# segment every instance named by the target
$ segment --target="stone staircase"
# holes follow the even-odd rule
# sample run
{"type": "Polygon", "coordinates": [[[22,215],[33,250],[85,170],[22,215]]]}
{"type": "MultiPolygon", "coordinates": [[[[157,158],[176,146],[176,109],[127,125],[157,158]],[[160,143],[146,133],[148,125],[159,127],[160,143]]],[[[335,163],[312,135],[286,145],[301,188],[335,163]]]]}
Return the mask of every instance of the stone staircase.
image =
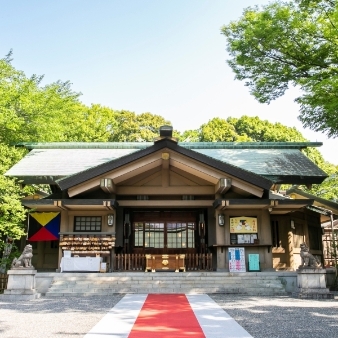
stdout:
{"type": "Polygon", "coordinates": [[[249,295],[255,295],[274,296],[287,294],[281,280],[276,273],[262,272],[239,273],[219,272],[187,272],[183,273],[165,272],[146,273],[142,272],[115,272],[113,273],[63,273],[55,274],[49,288],[46,293],[46,297],[82,296],[99,295],[108,295],[118,293],[179,293],[194,294],[219,293],[249,295]]]}

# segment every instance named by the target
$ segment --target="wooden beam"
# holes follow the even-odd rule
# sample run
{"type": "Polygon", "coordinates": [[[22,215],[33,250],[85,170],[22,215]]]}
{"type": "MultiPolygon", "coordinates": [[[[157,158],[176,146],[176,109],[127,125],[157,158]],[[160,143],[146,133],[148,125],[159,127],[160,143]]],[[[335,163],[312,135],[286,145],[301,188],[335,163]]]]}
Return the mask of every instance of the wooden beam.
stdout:
{"type": "Polygon", "coordinates": [[[73,187],[68,190],[68,196],[72,197],[84,192],[100,186],[100,182],[101,178],[111,178],[115,184],[117,184],[122,181],[126,180],[136,175],[138,175],[148,170],[161,166],[161,158],[154,161],[146,164],[140,167],[140,163],[134,163],[128,166],[127,169],[114,171],[111,173],[107,173],[98,177],[92,179],[79,185],[73,187]]]}
{"type": "Polygon", "coordinates": [[[114,181],[115,184],[118,184],[137,175],[141,174],[147,171],[157,167],[161,167],[162,163],[162,159],[157,159],[151,162],[144,162],[145,164],[140,163],[136,162],[128,165],[127,167],[120,170],[115,170],[112,174],[114,181]]]}
{"type": "Polygon", "coordinates": [[[170,159],[170,165],[180,169],[205,180],[214,184],[216,184],[218,181],[220,177],[213,175],[211,170],[202,171],[201,168],[197,168],[197,166],[192,163],[188,165],[186,163],[182,163],[177,161],[173,159],[170,159]]]}
{"type": "Polygon", "coordinates": [[[178,207],[182,208],[189,207],[194,207],[198,208],[203,207],[212,207],[213,201],[214,200],[118,200],[119,206],[124,207],[178,207]]]}
{"type": "Polygon", "coordinates": [[[214,195],[214,186],[172,186],[168,187],[158,186],[117,186],[117,194],[120,195],[214,195]]]}
{"type": "Polygon", "coordinates": [[[227,192],[231,187],[231,179],[221,178],[217,184],[215,186],[215,194],[220,193],[218,194],[223,194],[227,192]]]}

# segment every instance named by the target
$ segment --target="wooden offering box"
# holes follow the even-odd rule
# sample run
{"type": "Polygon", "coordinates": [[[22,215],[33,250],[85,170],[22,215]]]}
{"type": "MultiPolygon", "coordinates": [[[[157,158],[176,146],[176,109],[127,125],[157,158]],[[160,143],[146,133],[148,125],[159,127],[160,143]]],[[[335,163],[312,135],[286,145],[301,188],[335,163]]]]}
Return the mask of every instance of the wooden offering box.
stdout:
{"type": "Polygon", "coordinates": [[[183,254],[165,254],[161,255],[157,254],[152,255],[148,254],[146,256],[146,267],[145,272],[149,272],[149,271],[153,272],[158,271],[173,271],[177,272],[181,271],[185,272],[185,255],[183,254]]]}

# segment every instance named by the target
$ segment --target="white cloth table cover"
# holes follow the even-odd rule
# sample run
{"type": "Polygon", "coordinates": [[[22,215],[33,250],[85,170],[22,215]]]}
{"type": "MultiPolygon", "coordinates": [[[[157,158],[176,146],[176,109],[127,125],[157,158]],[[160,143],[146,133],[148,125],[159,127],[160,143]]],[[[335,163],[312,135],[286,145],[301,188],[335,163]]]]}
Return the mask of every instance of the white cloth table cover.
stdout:
{"type": "Polygon", "coordinates": [[[102,258],[100,257],[63,257],[60,264],[61,272],[66,271],[100,271],[100,265],[102,258]]]}

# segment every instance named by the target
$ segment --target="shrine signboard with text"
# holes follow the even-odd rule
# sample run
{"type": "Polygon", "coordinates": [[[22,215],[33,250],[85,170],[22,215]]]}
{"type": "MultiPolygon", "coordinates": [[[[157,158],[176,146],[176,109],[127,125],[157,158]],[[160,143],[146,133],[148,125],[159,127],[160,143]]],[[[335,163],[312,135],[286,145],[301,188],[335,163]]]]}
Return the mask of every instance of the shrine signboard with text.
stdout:
{"type": "Polygon", "coordinates": [[[255,217],[251,217],[241,216],[239,217],[230,217],[230,233],[256,233],[258,232],[257,225],[257,218],[255,217]]]}

